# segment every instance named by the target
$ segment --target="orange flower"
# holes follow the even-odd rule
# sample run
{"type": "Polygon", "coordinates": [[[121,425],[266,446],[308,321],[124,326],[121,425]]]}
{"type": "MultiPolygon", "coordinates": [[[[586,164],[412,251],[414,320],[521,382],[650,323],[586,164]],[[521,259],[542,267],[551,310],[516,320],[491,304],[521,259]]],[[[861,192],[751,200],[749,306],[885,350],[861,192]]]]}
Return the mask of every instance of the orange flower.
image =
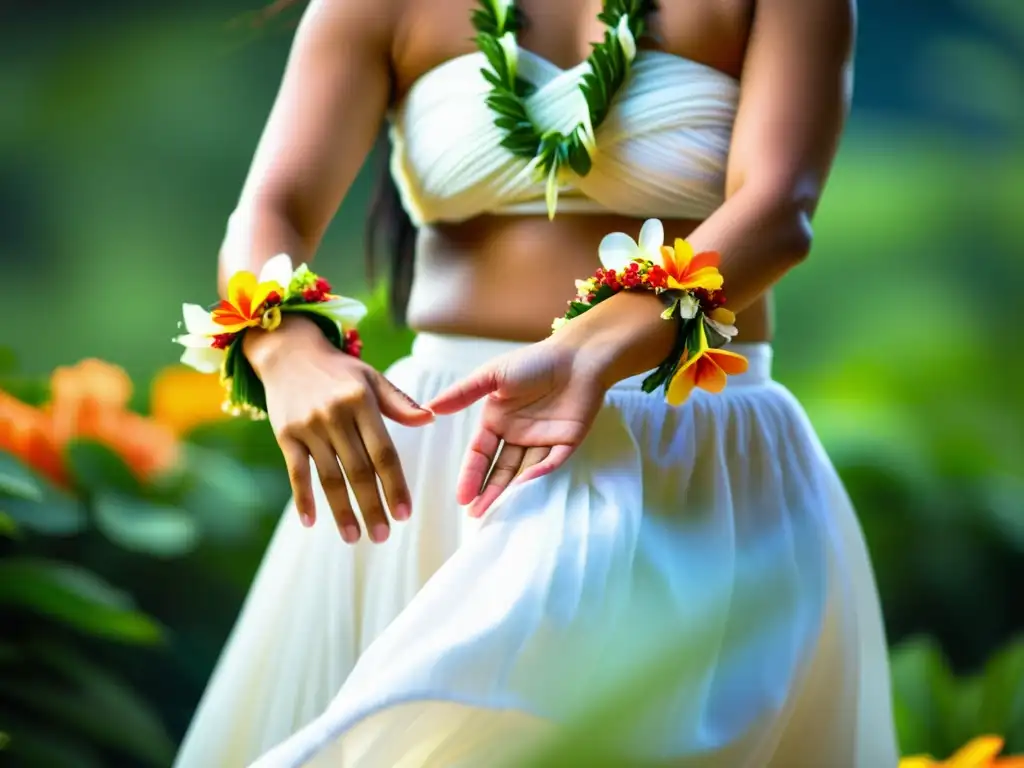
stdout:
{"type": "Polygon", "coordinates": [[[745,372],[748,367],[748,360],[740,354],[723,349],[715,349],[709,347],[703,321],[699,321],[697,330],[698,346],[696,351],[686,350],[683,363],[677,371],[669,384],[666,394],[666,399],[670,405],[677,406],[684,402],[695,388],[700,388],[713,393],[720,393],[726,385],[727,375],[735,375],[745,372]]]}
{"type": "Polygon", "coordinates": [[[87,439],[103,444],[119,456],[138,477],[148,479],[171,468],[177,462],[179,446],[176,437],[170,428],[130,411],[128,405],[132,390],[131,380],[122,369],[100,360],[88,359],[73,366],[56,368],[51,377],[51,401],[41,408],[33,408],[0,391],[0,449],[7,450],[59,485],[66,486],[68,482],[64,453],[69,442],[75,439],[87,439]]]}
{"type": "Polygon", "coordinates": [[[671,290],[691,290],[702,289],[715,292],[723,287],[723,278],[718,269],[721,257],[717,252],[709,251],[695,254],[693,247],[688,241],[677,238],[673,247],[662,246],[661,251],[663,266],[668,274],[667,288],[671,290]]]}
{"type": "Polygon", "coordinates": [[[59,486],[66,486],[67,478],[62,453],[62,447],[57,439],[50,416],[41,410],[28,405],[0,390],[0,449],[15,456],[59,486]]]}
{"type": "Polygon", "coordinates": [[[155,421],[166,426],[180,436],[187,433],[197,426],[227,418],[223,409],[224,389],[218,377],[200,373],[183,366],[173,366],[164,369],[155,376],[151,389],[150,414],[155,421]]]}
{"type": "Polygon", "coordinates": [[[227,296],[211,313],[212,321],[222,327],[224,333],[235,333],[250,327],[264,326],[273,329],[280,321],[280,311],[264,311],[268,303],[272,304],[280,301],[284,291],[280,283],[275,280],[258,281],[253,273],[246,271],[238,271],[231,277],[227,289],[227,296]]]}
{"type": "Polygon", "coordinates": [[[913,756],[904,758],[900,761],[899,768],[1024,768],[1024,756],[1009,756],[1000,758],[998,756],[1004,745],[1004,739],[998,736],[989,735],[975,738],[945,761],[937,761],[928,756],[913,756]]]}

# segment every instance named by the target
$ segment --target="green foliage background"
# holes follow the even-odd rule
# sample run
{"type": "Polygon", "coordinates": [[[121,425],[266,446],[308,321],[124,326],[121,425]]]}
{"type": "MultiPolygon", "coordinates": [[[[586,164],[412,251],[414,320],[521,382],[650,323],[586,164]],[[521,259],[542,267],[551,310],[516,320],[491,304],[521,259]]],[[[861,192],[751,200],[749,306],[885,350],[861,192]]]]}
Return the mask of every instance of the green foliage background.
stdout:
{"type": "MultiPolygon", "coordinates": [[[[1024,403],[1020,290],[1024,282],[1024,15],[1015,0],[891,4],[862,2],[858,90],[853,117],[816,223],[815,253],[779,289],[776,376],[803,400],[857,506],[875,561],[891,642],[903,750],[944,754],[982,730],[1004,733],[1015,750],[1024,751],[1024,646],[1014,640],[1024,630],[1024,403]]],[[[49,369],[92,355],[124,366],[138,384],[137,406],[145,408],[149,378],[176,357],[170,339],[184,298],[213,281],[216,249],[280,76],[289,35],[275,31],[256,40],[226,22],[248,8],[242,0],[141,7],[126,1],[0,9],[0,344],[18,360],[18,369],[0,359],[5,385],[32,399],[49,369]]],[[[287,492],[272,441],[263,426],[233,424],[199,430],[184,475],[166,489],[125,488],[123,468],[96,446],[78,446],[73,457],[85,502],[55,494],[13,462],[0,463],[0,729],[11,736],[3,754],[16,765],[167,765],[234,617],[287,492]]],[[[325,273],[350,276],[345,292],[362,293],[360,224],[370,181],[362,176],[343,207],[320,256],[325,273]]],[[[366,326],[371,360],[382,367],[403,352],[410,338],[376,312],[366,326]]]]}

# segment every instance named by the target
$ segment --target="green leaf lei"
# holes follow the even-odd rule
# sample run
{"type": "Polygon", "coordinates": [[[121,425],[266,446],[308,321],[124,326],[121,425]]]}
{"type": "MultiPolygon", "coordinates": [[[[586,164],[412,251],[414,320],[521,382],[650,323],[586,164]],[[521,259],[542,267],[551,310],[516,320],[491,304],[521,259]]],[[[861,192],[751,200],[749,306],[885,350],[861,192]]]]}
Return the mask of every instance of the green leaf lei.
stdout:
{"type": "Polygon", "coordinates": [[[591,156],[595,145],[594,132],[607,116],[612,100],[624,82],[637,51],[637,41],[646,33],[646,18],[655,8],[655,0],[605,0],[598,18],[606,27],[603,41],[594,45],[587,62],[589,69],[581,78],[580,88],[588,106],[588,120],[580,123],[567,135],[557,131],[543,132],[531,121],[524,99],[532,93],[533,86],[516,75],[518,47],[515,34],[522,27],[522,18],[513,0],[480,0],[480,7],[472,13],[472,22],[477,32],[475,41],[489,64],[480,71],[492,87],[485,102],[495,113],[495,124],[506,134],[500,143],[514,154],[537,162],[539,175],[547,181],[546,198],[549,217],[554,217],[560,175],[566,166],[581,177],[589,173],[592,163],[591,156]]]}

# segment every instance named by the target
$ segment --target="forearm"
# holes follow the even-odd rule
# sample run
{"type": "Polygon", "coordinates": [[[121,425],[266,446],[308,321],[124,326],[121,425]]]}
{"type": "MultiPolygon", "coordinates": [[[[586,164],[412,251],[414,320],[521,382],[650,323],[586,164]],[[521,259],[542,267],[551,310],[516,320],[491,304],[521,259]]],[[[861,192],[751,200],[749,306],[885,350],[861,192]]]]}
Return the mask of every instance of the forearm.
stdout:
{"type": "MultiPolygon", "coordinates": [[[[737,314],[752,304],[793,266],[805,258],[810,246],[809,205],[782,195],[740,190],[735,194],[687,238],[697,252],[716,251],[722,255],[720,270],[723,276],[728,308],[737,314]]],[[[584,359],[592,361],[606,384],[653,369],[671,353],[677,326],[660,318],[666,305],[650,292],[622,292],[599,304],[564,327],[565,341],[584,350],[584,359]]],[[[672,245],[669,231],[666,244],[672,245]]],[[[742,332],[741,317],[737,324],[742,332]]]]}
{"type": "Polygon", "coordinates": [[[287,253],[296,264],[309,262],[314,255],[315,247],[301,236],[298,229],[286,214],[273,207],[240,206],[229,218],[225,237],[219,253],[218,280],[219,295],[225,297],[230,276],[242,270],[258,275],[266,262],[278,254],[287,253]]]}
{"type": "MultiPolygon", "coordinates": [[[[280,253],[287,253],[295,264],[308,263],[314,254],[317,245],[301,235],[297,226],[280,210],[270,207],[240,207],[229,219],[226,235],[219,256],[218,282],[220,295],[226,297],[228,281],[233,274],[242,270],[258,275],[266,262],[280,253]]],[[[243,339],[243,351],[256,372],[262,377],[262,372],[295,349],[307,350],[324,341],[322,331],[309,319],[296,315],[283,318],[281,326],[271,334],[258,328],[249,329],[243,339]]]]}

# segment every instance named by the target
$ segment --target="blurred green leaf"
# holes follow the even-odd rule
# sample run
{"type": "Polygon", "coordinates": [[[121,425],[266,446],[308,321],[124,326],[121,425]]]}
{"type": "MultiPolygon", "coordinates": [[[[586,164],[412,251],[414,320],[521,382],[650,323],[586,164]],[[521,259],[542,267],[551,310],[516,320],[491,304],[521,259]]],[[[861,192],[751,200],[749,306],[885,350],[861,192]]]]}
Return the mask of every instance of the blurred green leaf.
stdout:
{"type": "MultiPolygon", "coordinates": [[[[227,455],[193,445],[186,448],[186,465],[190,483],[181,500],[182,506],[197,516],[204,533],[216,539],[229,540],[248,535],[252,532],[254,524],[270,498],[275,499],[281,495],[274,493],[274,485],[280,484],[283,474],[279,472],[268,473],[244,465],[227,455]]],[[[282,502],[274,506],[284,506],[282,502]]]]}
{"type": "Polygon", "coordinates": [[[6,392],[22,402],[34,406],[39,406],[49,401],[50,394],[49,382],[40,378],[0,373],[0,391],[6,392]]]}
{"type": "Polygon", "coordinates": [[[43,496],[42,489],[39,482],[33,473],[21,460],[7,452],[0,450],[0,498],[7,496],[36,501],[41,501],[43,496]]]}
{"type": "Polygon", "coordinates": [[[16,372],[18,365],[17,356],[12,348],[4,346],[0,346],[0,376],[10,375],[16,372]]]}
{"type": "Polygon", "coordinates": [[[1024,639],[1019,639],[997,652],[989,661],[980,679],[982,696],[977,716],[978,732],[993,733],[1006,737],[1008,750],[1024,751],[1024,639]]]}
{"type": "Polygon", "coordinates": [[[69,564],[33,558],[10,558],[0,561],[0,605],[29,611],[46,616],[80,631],[96,636],[127,643],[152,644],[161,640],[161,631],[158,625],[147,616],[134,610],[130,596],[114,588],[91,571],[69,564]]]}
{"type": "Polygon", "coordinates": [[[931,638],[917,638],[906,642],[893,651],[891,658],[891,671],[893,683],[893,695],[898,715],[899,741],[902,754],[925,754],[948,755],[961,744],[949,729],[955,704],[956,683],[941,651],[931,638]]]}
{"type": "Polygon", "coordinates": [[[33,655],[49,668],[58,671],[63,681],[39,680],[30,686],[0,682],[0,693],[39,714],[53,727],[85,737],[91,743],[113,748],[124,755],[153,766],[167,766],[173,761],[174,744],[151,707],[137,692],[111,672],[69,647],[45,644],[33,648],[33,655]]]}
{"type": "Polygon", "coordinates": [[[56,536],[72,536],[84,530],[87,525],[87,519],[82,501],[53,486],[42,486],[42,500],[38,502],[21,499],[9,499],[0,501],[0,506],[19,527],[41,534],[56,536]]]}
{"type": "Polygon", "coordinates": [[[28,768],[108,768],[94,747],[83,740],[26,718],[23,712],[18,711],[14,713],[0,712],[0,719],[9,737],[4,754],[3,764],[17,766],[28,768]]]}
{"type": "Polygon", "coordinates": [[[69,443],[67,450],[68,465],[79,483],[90,492],[111,491],[137,495],[142,495],[142,486],[132,471],[118,455],[105,445],[90,440],[74,440],[69,443]]]}
{"type": "Polygon", "coordinates": [[[16,522],[6,513],[0,510],[0,537],[15,538],[18,536],[18,528],[16,522]]]}
{"type": "Polygon", "coordinates": [[[94,497],[92,504],[97,528],[112,542],[127,550],[158,557],[177,557],[192,551],[198,541],[197,527],[194,520],[185,512],[177,508],[116,494],[102,493],[94,497]]]}

